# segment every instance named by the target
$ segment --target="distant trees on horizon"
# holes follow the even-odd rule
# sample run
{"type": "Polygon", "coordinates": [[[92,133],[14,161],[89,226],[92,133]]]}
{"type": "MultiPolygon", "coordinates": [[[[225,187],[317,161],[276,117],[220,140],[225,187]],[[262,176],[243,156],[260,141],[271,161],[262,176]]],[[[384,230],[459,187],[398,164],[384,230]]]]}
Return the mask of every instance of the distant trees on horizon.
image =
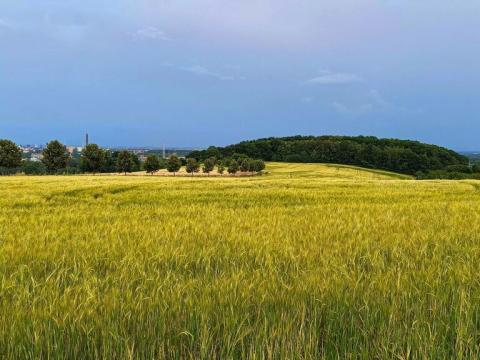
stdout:
{"type": "Polygon", "coordinates": [[[148,156],[142,164],[138,156],[128,150],[116,151],[105,150],[96,144],[89,144],[74,156],[65,145],[56,140],[50,141],[43,150],[41,161],[22,160],[22,151],[15,143],[9,140],[0,140],[0,175],[7,175],[19,173],[30,175],[44,175],[89,173],[93,174],[102,173],[121,173],[125,174],[143,170],[149,174],[153,174],[164,168],[175,176],[183,166],[186,172],[193,175],[201,170],[208,176],[217,167],[218,174],[222,175],[227,167],[229,174],[235,174],[240,170],[246,172],[258,173],[265,169],[264,161],[250,159],[246,157],[241,158],[245,165],[241,170],[237,163],[237,159],[224,159],[220,161],[213,157],[206,158],[202,163],[193,158],[181,158],[174,154],[170,155],[166,160],[154,154],[148,156]]]}

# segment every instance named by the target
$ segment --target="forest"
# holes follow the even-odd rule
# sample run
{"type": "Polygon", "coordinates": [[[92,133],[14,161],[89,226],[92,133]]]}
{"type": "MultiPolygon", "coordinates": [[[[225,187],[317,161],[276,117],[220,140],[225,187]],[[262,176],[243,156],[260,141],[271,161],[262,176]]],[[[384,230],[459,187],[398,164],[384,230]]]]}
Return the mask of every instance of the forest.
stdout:
{"type": "Polygon", "coordinates": [[[419,179],[440,178],[452,179],[473,178],[480,178],[480,166],[471,163],[467,157],[446,148],[410,140],[388,139],[382,139],[371,136],[359,136],[355,137],[343,136],[293,136],[280,138],[272,137],[242,142],[224,147],[210,147],[205,150],[192,152],[189,156],[201,161],[212,156],[217,158],[234,157],[239,154],[268,161],[303,163],[332,163],[354,165],[368,168],[381,169],[405,174],[414,175],[419,179]]]}

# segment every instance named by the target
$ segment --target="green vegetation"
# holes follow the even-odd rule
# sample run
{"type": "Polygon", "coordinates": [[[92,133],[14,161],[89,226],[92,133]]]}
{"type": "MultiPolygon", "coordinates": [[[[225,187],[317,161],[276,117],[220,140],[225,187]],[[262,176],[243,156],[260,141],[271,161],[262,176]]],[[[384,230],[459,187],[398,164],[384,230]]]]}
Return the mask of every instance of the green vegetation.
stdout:
{"type": "Polygon", "coordinates": [[[102,172],[105,166],[105,151],[95,144],[89,144],[83,149],[81,157],[81,167],[84,172],[93,173],[97,173],[102,172]]]}
{"type": "Polygon", "coordinates": [[[235,160],[233,160],[229,162],[227,171],[228,171],[229,174],[235,174],[237,173],[239,169],[238,162],[235,160]]]}
{"type": "Polygon", "coordinates": [[[67,166],[70,156],[65,146],[58,141],[54,140],[49,142],[43,152],[43,157],[42,161],[45,166],[48,173],[52,174],[59,173],[63,173],[67,166]]]}
{"type": "Polygon", "coordinates": [[[109,176],[29,177],[0,177],[0,359],[44,358],[177,359],[337,359],[352,358],[375,359],[396,358],[475,359],[480,356],[480,284],[478,280],[480,249],[480,181],[403,181],[389,173],[334,165],[269,163],[266,176],[239,178],[228,177],[178,178],[109,176]]]}
{"type": "Polygon", "coordinates": [[[190,158],[188,158],[186,164],[186,172],[192,174],[193,177],[193,174],[199,172],[200,166],[200,165],[196,159],[190,158]]]}
{"type": "Polygon", "coordinates": [[[175,175],[180,169],[182,167],[182,163],[179,157],[175,155],[171,155],[168,160],[167,163],[167,167],[166,165],[167,170],[175,175]]]}
{"type": "Polygon", "coordinates": [[[131,153],[125,150],[126,151],[123,151],[119,152],[117,159],[117,172],[122,173],[131,173],[134,165],[134,161],[132,157],[131,153]]]}
{"type": "Polygon", "coordinates": [[[304,163],[329,163],[355,165],[363,167],[387,170],[405,174],[414,175],[419,178],[442,177],[447,173],[451,179],[454,173],[459,174],[458,178],[471,177],[472,170],[466,157],[455,152],[438,146],[425,144],[419,142],[394,139],[380,139],[373,137],[322,136],[318,137],[308,136],[295,136],[282,138],[269,138],[243,142],[222,148],[211,147],[203,151],[194,151],[189,156],[201,161],[210,157],[214,157],[218,159],[234,157],[242,168],[242,161],[238,161],[239,156],[243,156],[271,161],[278,161],[304,163]],[[462,171],[451,171],[450,167],[462,168],[462,171]]]}
{"type": "Polygon", "coordinates": [[[159,171],[162,167],[161,161],[157,155],[149,155],[146,160],[144,164],[144,169],[147,173],[152,174],[153,174],[159,171]]]}
{"type": "Polygon", "coordinates": [[[210,174],[214,169],[217,161],[216,158],[211,157],[206,159],[205,159],[202,171],[207,174],[210,174]]]}
{"type": "Polygon", "coordinates": [[[16,144],[11,141],[7,140],[0,140],[0,174],[9,174],[13,172],[21,166],[22,160],[22,153],[20,149],[16,144]]]}

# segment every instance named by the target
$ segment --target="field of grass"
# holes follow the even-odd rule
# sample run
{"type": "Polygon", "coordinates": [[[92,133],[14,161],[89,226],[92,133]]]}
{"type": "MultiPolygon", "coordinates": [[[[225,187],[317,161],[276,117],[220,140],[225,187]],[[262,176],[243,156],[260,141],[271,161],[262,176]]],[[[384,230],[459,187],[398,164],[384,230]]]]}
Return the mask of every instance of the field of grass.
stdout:
{"type": "Polygon", "coordinates": [[[248,178],[96,177],[0,177],[0,358],[214,359],[235,359],[438,358],[477,359],[480,355],[480,181],[413,181],[387,173],[342,166],[274,163],[267,165],[268,175],[248,178]]]}

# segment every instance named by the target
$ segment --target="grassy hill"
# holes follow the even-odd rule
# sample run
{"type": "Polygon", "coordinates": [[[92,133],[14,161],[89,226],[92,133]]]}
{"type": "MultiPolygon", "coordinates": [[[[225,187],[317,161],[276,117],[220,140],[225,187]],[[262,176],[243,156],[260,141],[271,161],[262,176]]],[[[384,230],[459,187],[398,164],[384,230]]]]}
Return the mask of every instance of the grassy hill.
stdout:
{"type": "Polygon", "coordinates": [[[401,179],[405,180],[414,178],[412,176],[380,170],[363,168],[354,166],[337,164],[310,164],[288,163],[280,163],[270,162],[268,165],[268,175],[272,175],[278,177],[282,175],[291,178],[299,178],[336,179],[365,180],[384,180],[401,179]]]}
{"type": "Polygon", "coordinates": [[[23,358],[277,358],[300,359],[337,358],[479,358],[480,284],[478,280],[480,249],[480,181],[406,181],[395,174],[334,165],[269,163],[266,176],[246,178],[100,177],[0,177],[0,358],[12,359],[23,358]]]}
{"type": "MultiPolygon", "coordinates": [[[[364,168],[380,169],[415,176],[419,178],[463,178],[472,177],[472,170],[467,157],[449,149],[442,147],[410,140],[390,139],[381,139],[370,136],[292,136],[277,138],[273,137],[246,141],[224,147],[211,147],[202,151],[193,151],[187,156],[202,160],[212,156],[218,159],[227,158],[237,158],[242,155],[267,161],[275,161],[297,163],[327,163],[360,166],[364,168]]],[[[475,173],[479,169],[475,168],[475,173]]]]}

